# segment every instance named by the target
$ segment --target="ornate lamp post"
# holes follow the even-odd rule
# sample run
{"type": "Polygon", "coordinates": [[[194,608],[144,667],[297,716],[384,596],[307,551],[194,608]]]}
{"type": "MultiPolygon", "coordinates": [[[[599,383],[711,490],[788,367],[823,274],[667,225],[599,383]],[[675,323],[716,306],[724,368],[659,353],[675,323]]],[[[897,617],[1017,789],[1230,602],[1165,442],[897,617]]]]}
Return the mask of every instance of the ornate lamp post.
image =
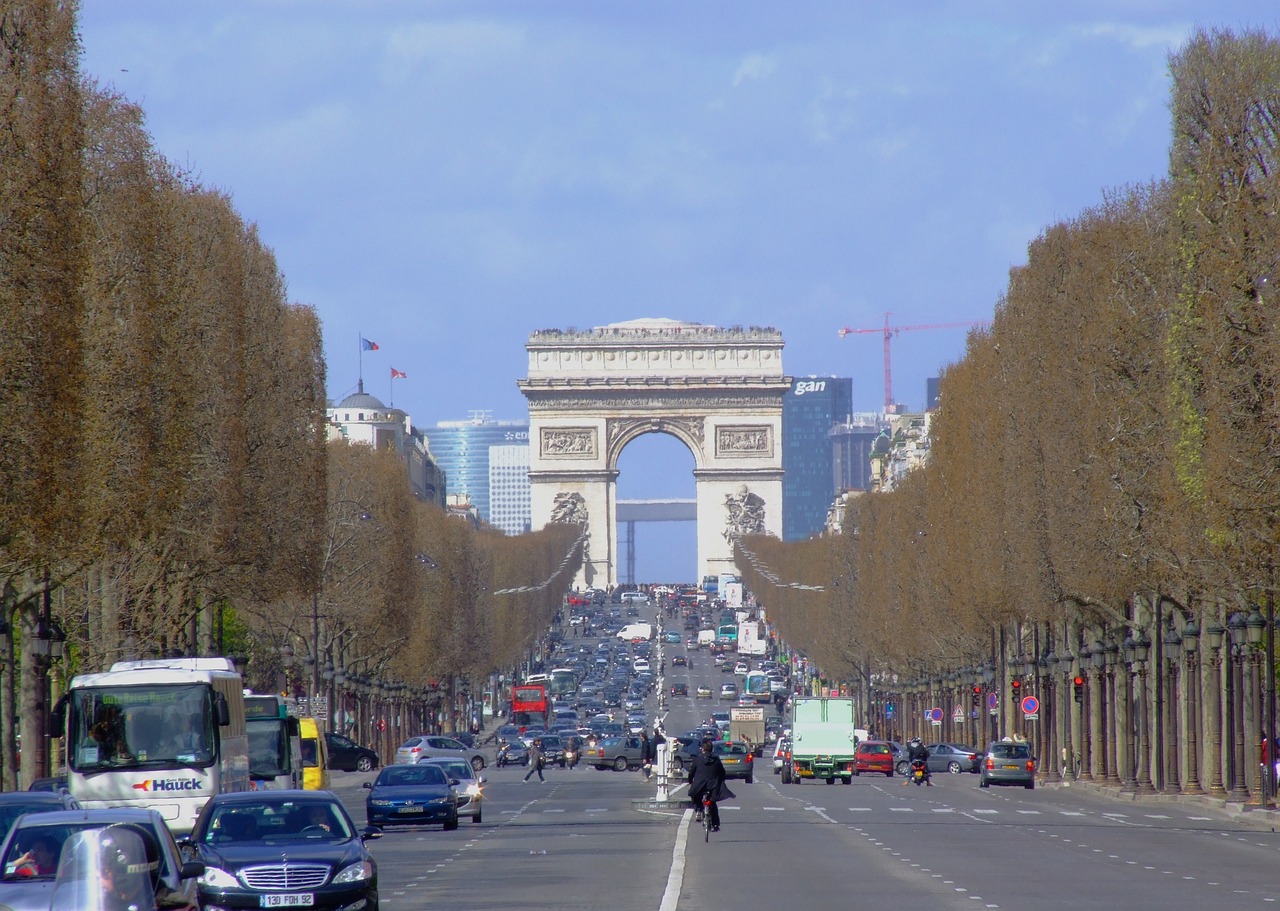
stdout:
{"type": "Polygon", "coordinates": [[[1147,687],[1147,671],[1151,642],[1144,630],[1140,628],[1134,640],[1133,657],[1138,669],[1138,688],[1136,726],[1138,740],[1136,790],[1141,793],[1155,793],[1151,776],[1150,740],[1151,720],[1150,703],[1147,687]]]}
{"type": "Polygon", "coordinates": [[[1225,628],[1214,619],[1203,631],[1210,650],[1210,685],[1206,699],[1210,701],[1209,712],[1210,740],[1208,757],[1209,773],[1208,793],[1215,797],[1225,798],[1227,794],[1223,784],[1222,769],[1223,760],[1222,747],[1223,715],[1221,677],[1221,650],[1225,628]]]}
{"type": "Polygon", "coordinates": [[[1184,682],[1183,686],[1186,696],[1185,705],[1186,756],[1187,764],[1186,777],[1181,789],[1184,794],[1204,794],[1199,778],[1199,767],[1200,759],[1198,733],[1201,728],[1199,706],[1200,679],[1197,653],[1200,634],[1199,626],[1192,620],[1185,624],[1182,631],[1183,649],[1185,660],[1184,682]]]}
{"type": "Polygon", "coordinates": [[[1231,698],[1228,707],[1231,713],[1230,728],[1232,734],[1230,763],[1231,779],[1230,799],[1246,803],[1249,798],[1245,753],[1245,717],[1244,668],[1247,630],[1245,615],[1241,612],[1235,612],[1230,617],[1227,624],[1232,662],[1228,669],[1231,676],[1231,698]]]}
{"type": "Polygon", "coordinates": [[[1178,725],[1177,675],[1182,653],[1182,638],[1174,628],[1171,618],[1163,639],[1165,665],[1164,736],[1164,789],[1166,793],[1175,794],[1180,792],[1180,774],[1177,747],[1179,740],[1177,735],[1178,725]]]}
{"type": "Polygon", "coordinates": [[[36,778],[49,777],[51,773],[52,757],[52,735],[49,722],[49,715],[53,700],[53,678],[56,666],[65,655],[65,634],[57,623],[51,620],[51,594],[46,586],[43,614],[37,625],[31,646],[35,665],[35,670],[39,677],[37,739],[32,751],[33,769],[28,784],[36,778]]]}
{"type": "Polygon", "coordinates": [[[1134,688],[1136,639],[1131,633],[1126,636],[1121,645],[1123,669],[1123,692],[1117,692],[1117,750],[1122,787],[1131,787],[1136,790],[1137,762],[1135,754],[1135,722],[1134,688]]]}
{"type": "MultiPolygon", "coordinates": [[[[1263,640],[1266,630],[1266,621],[1255,606],[1246,619],[1250,669],[1249,676],[1250,684],[1249,688],[1250,696],[1247,707],[1252,709],[1252,720],[1248,730],[1252,741],[1260,746],[1269,742],[1271,725],[1263,721],[1265,710],[1265,691],[1261,685],[1260,671],[1264,655],[1263,640]]],[[[1273,794],[1274,750],[1265,750],[1268,761],[1258,765],[1258,776],[1254,783],[1253,792],[1263,807],[1268,807],[1273,794]]]]}
{"type": "Polygon", "coordinates": [[[1106,646],[1099,637],[1090,646],[1087,670],[1083,670],[1088,680],[1086,699],[1088,711],[1089,749],[1085,774],[1090,780],[1101,781],[1106,780],[1106,760],[1105,715],[1106,703],[1103,686],[1106,655],[1106,646]]]}

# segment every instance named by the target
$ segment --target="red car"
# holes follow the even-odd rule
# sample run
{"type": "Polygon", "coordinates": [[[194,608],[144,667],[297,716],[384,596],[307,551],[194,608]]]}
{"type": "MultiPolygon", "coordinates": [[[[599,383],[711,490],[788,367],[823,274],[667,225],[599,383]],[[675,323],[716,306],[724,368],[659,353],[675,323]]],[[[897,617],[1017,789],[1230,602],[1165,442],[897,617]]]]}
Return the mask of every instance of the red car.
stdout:
{"type": "Polygon", "coordinates": [[[868,740],[859,743],[856,748],[854,774],[859,775],[863,772],[875,772],[882,773],[888,777],[893,777],[894,771],[894,757],[893,750],[890,744],[883,741],[868,740]]]}

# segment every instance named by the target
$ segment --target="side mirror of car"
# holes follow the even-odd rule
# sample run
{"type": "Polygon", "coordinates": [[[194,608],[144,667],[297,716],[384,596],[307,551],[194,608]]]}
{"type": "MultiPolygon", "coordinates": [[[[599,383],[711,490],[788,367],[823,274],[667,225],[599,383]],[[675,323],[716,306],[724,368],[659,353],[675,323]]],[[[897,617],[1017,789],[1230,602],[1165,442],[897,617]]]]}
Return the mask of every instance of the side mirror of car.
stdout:
{"type": "Polygon", "coordinates": [[[380,827],[374,826],[367,826],[361,830],[360,835],[361,840],[377,839],[382,837],[383,831],[380,827]]]}
{"type": "Polygon", "coordinates": [[[368,781],[362,782],[362,787],[366,789],[373,789],[373,783],[368,781]]]}
{"type": "Polygon", "coordinates": [[[182,864],[179,876],[181,880],[196,879],[204,875],[206,871],[206,866],[203,862],[195,861],[187,861],[182,864]]]}

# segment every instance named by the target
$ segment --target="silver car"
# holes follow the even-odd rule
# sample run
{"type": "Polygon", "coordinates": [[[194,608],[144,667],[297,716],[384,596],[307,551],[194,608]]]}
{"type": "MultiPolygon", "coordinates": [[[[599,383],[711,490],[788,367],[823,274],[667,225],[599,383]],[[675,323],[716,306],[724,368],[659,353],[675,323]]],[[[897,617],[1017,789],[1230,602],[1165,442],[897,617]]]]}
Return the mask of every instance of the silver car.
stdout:
{"type": "Polygon", "coordinates": [[[469,762],[461,758],[445,757],[427,757],[418,761],[420,765],[432,764],[441,767],[450,781],[457,781],[453,788],[458,800],[458,818],[470,817],[473,823],[482,823],[483,801],[483,786],[488,779],[474,771],[469,762]]]}
{"type": "Polygon", "coordinates": [[[485,756],[481,751],[468,747],[460,741],[444,735],[422,735],[409,738],[396,749],[395,764],[413,764],[425,757],[436,756],[456,758],[460,756],[470,763],[474,771],[478,772],[485,768],[487,762],[485,756]]]}

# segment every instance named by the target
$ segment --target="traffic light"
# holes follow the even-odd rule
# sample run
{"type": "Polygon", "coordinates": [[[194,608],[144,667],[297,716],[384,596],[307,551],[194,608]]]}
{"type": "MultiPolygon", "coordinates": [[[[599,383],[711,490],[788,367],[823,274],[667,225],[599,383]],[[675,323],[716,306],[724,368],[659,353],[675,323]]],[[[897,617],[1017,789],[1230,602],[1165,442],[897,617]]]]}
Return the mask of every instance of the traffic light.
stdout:
{"type": "Polygon", "coordinates": [[[981,703],[982,688],[979,684],[972,687],[972,703],[975,707],[979,707],[981,703]]]}
{"type": "Polygon", "coordinates": [[[1019,699],[1021,694],[1021,681],[1015,678],[1011,680],[1010,687],[1011,685],[1011,694],[1014,700],[1019,699]]]}
{"type": "Polygon", "coordinates": [[[1082,676],[1076,675],[1073,680],[1074,692],[1074,698],[1077,703],[1082,703],[1084,698],[1084,685],[1085,681],[1082,676]]]}

